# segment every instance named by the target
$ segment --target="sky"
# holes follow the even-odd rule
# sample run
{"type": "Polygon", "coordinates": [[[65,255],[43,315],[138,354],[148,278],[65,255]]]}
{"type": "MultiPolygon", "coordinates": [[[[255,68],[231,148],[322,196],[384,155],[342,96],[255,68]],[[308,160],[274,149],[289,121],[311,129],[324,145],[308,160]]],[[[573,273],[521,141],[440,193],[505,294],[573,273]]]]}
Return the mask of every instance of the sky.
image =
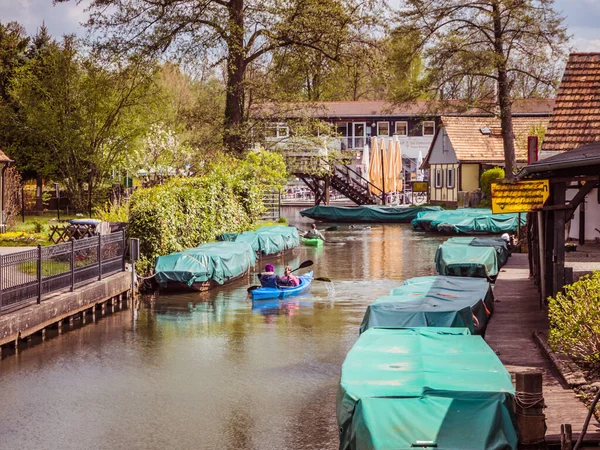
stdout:
{"type": "MultiPolygon", "coordinates": [[[[74,0],[53,6],[53,0],[0,0],[0,22],[16,21],[22,24],[29,34],[34,34],[39,26],[44,22],[53,36],[74,33],[82,36],[86,33],[81,25],[87,18],[85,8],[89,0],[78,2],[74,0]]],[[[572,37],[571,45],[574,50],[582,52],[600,52],[600,0],[555,0],[555,9],[562,12],[566,19],[566,24],[572,37]]],[[[392,0],[391,3],[398,3],[398,0],[392,0]]]]}

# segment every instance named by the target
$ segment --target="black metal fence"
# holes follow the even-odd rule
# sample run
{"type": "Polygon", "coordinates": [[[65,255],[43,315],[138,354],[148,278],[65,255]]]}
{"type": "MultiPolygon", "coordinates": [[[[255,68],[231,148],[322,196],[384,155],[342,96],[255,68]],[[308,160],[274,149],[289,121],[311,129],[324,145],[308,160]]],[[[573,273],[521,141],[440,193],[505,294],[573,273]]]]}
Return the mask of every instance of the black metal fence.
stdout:
{"type": "Polygon", "coordinates": [[[34,300],[40,303],[47,294],[63,290],[72,290],[79,285],[94,280],[100,280],[104,277],[124,270],[126,245],[124,231],[101,235],[46,247],[39,246],[35,249],[0,256],[0,313],[10,311],[34,300]]]}

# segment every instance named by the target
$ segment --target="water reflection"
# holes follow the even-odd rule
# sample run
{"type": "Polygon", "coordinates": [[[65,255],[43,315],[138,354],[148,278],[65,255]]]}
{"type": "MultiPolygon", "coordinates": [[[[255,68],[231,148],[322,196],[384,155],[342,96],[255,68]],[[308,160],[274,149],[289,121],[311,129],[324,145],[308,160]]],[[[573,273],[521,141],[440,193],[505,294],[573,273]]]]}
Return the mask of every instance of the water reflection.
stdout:
{"type": "MultiPolygon", "coordinates": [[[[334,283],[314,281],[307,293],[292,299],[252,302],[247,293],[248,286],[257,283],[256,272],[222,289],[201,294],[159,295],[145,298],[135,316],[128,310],[48,341],[0,362],[0,403],[7,412],[0,424],[3,446],[18,448],[48,448],[61,441],[61,448],[165,448],[236,449],[337,449],[337,427],[335,421],[335,398],[340,366],[346,353],[356,339],[365,308],[375,297],[386,294],[406,278],[434,273],[433,256],[440,239],[414,234],[408,225],[376,225],[369,229],[342,227],[325,235],[331,242],[321,248],[301,247],[288,256],[270,261],[281,274],[285,265],[296,267],[303,261],[313,259],[315,277],[329,277],[334,283]],[[30,425],[35,423],[35,433],[22,432],[30,425]]],[[[295,209],[287,212],[293,224],[309,228],[295,209]]]]}

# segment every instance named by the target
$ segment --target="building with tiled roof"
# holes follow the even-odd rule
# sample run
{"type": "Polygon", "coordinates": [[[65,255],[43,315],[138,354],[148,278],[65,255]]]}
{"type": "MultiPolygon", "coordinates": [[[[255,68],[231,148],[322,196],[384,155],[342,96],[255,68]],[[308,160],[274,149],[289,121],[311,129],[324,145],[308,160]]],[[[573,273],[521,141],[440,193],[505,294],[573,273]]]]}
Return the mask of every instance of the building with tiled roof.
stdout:
{"type": "Polygon", "coordinates": [[[568,60],[563,77],[558,90],[550,122],[544,140],[540,157],[550,156],[559,152],[568,151],[600,140],[600,53],[571,53],[568,60]]]}
{"type": "MultiPolygon", "coordinates": [[[[480,188],[479,181],[481,172],[489,168],[504,165],[504,153],[500,122],[499,118],[490,116],[441,116],[440,124],[423,164],[424,168],[430,168],[430,200],[435,203],[457,204],[460,191],[471,192],[480,188]]],[[[513,116],[514,145],[517,164],[524,165],[527,161],[527,137],[538,132],[548,125],[548,113],[545,115],[513,116]]]]}

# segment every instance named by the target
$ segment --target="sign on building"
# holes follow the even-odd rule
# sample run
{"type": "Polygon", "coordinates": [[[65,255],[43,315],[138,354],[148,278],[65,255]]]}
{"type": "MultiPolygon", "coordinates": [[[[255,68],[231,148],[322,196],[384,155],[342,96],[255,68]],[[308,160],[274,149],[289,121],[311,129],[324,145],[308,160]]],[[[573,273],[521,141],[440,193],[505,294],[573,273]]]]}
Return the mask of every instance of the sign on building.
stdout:
{"type": "Polygon", "coordinates": [[[491,190],[492,199],[491,200],[493,214],[509,213],[530,212],[543,207],[549,196],[549,180],[536,180],[534,181],[522,181],[511,183],[491,183],[491,190]]]}

